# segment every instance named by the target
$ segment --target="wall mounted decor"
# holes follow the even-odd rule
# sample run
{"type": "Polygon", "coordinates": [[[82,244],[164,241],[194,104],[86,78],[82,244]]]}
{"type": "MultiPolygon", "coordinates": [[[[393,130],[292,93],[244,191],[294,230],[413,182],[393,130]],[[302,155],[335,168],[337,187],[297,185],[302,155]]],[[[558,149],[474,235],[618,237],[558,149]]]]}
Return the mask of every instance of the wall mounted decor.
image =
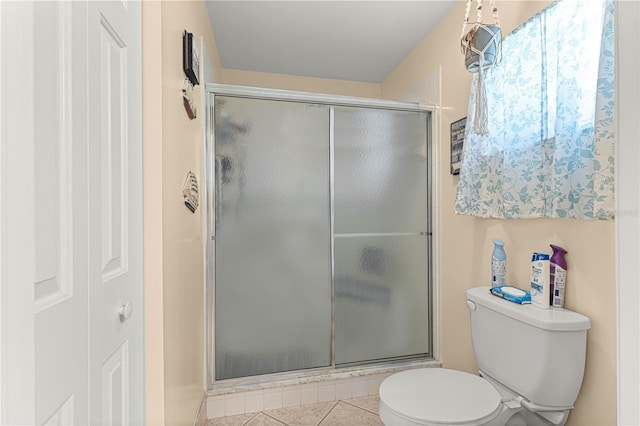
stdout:
{"type": "Polygon", "coordinates": [[[188,79],[186,79],[183,85],[182,94],[183,104],[188,116],[192,120],[197,117],[197,108],[194,101],[194,94],[193,87],[188,79]]]}
{"type": "Polygon", "coordinates": [[[465,117],[452,123],[450,132],[451,136],[451,155],[450,172],[455,175],[459,174],[461,165],[463,147],[467,117],[465,117]]]}
{"type": "Polygon", "coordinates": [[[189,171],[186,177],[185,181],[183,185],[183,197],[185,206],[194,214],[199,205],[199,195],[197,177],[193,172],[189,171]]]}
{"type": "Polygon", "coordinates": [[[199,83],[199,57],[196,42],[195,44],[193,34],[186,31],[183,32],[183,69],[185,74],[193,86],[200,84],[199,83]]]}

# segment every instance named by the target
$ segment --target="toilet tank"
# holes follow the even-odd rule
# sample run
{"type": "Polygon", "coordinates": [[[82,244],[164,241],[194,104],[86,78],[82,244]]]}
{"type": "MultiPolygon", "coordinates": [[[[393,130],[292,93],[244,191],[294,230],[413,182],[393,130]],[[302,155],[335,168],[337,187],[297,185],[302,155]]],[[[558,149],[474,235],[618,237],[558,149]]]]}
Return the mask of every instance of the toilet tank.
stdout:
{"type": "Polygon", "coordinates": [[[470,310],[472,343],[477,364],[481,372],[525,398],[531,403],[543,407],[562,409],[572,408],[579,393],[583,378],[585,365],[587,331],[591,325],[588,317],[562,308],[539,309],[529,304],[523,306],[492,295],[487,287],[478,287],[467,290],[467,304],[470,310]]]}

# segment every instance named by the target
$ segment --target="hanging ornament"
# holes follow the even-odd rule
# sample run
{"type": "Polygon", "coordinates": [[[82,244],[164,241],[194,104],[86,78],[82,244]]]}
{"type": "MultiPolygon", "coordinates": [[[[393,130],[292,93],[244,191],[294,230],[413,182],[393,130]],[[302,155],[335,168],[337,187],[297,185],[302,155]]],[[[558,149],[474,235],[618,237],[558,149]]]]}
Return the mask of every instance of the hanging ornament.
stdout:
{"type": "Polygon", "coordinates": [[[488,123],[486,96],[486,92],[483,81],[484,73],[499,61],[501,56],[501,32],[499,24],[498,10],[495,4],[495,0],[490,0],[494,19],[494,25],[482,23],[482,6],[483,0],[477,0],[476,12],[477,22],[469,23],[470,11],[473,0],[467,0],[465,15],[462,27],[461,40],[461,49],[465,57],[465,66],[470,73],[479,73],[476,87],[475,108],[474,120],[470,129],[477,134],[484,135],[488,133],[487,127],[488,123]]]}

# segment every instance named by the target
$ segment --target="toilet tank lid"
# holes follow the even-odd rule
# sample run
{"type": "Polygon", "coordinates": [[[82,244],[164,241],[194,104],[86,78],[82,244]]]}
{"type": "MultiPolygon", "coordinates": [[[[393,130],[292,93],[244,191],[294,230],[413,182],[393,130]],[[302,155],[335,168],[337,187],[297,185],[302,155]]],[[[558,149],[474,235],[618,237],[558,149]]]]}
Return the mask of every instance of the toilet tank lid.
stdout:
{"type": "Polygon", "coordinates": [[[466,294],[468,300],[484,307],[533,326],[544,330],[567,331],[575,331],[588,330],[591,326],[590,319],[583,315],[566,309],[551,307],[548,309],[543,309],[537,308],[529,304],[522,305],[511,302],[493,295],[490,292],[490,287],[475,287],[467,290],[466,294]]]}

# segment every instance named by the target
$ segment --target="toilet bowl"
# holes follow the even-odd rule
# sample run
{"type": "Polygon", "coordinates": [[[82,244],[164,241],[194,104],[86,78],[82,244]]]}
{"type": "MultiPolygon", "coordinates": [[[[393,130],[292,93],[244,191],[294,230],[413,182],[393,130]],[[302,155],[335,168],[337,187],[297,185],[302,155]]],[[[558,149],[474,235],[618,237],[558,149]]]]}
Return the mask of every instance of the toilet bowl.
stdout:
{"type": "Polygon", "coordinates": [[[474,354],[480,370],[478,375],[448,369],[430,368],[407,370],[392,375],[383,381],[379,390],[379,417],[386,426],[408,426],[477,425],[513,426],[564,425],[578,395],[583,377],[586,352],[586,334],[591,324],[586,316],[560,308],[541,309],[526,305],[518,305],[491,295],[488,287],[477,287],[467,291],[467,305],[471,313],[471,331],[474,354]]]}

